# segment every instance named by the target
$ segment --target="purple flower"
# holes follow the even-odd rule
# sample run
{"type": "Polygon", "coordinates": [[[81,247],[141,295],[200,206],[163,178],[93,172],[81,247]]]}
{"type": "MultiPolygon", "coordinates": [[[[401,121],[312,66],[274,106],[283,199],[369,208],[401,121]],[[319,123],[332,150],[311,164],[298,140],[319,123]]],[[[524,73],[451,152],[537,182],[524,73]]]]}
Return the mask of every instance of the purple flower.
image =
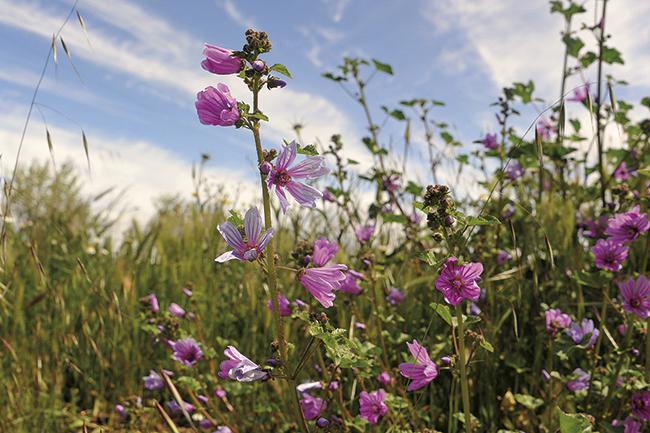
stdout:
{"type": "Polygon", "coordinates": [[[225,426],[218,426],[216,430],[212,433],[232,433],[232,431],[229,427],[225,426]]]}
{"type": "Polygon", "coordinates": [[[164,388],[164,382],[161,376],[155,371],[151,370],[148,376],[143,377],[144,387],[148,390],[158,390],[164,388]]]}
{"type": "Polygon", "coordinates": [[[191,336],[190,338],[180,339],[171,344],[174,359],[189,367],[194,366],[204,355],[198,343],[191,336]]]}
{"type": "Polygon", "coordinates": [[[247,238],[244,240],[241,233],[233,223],[229,221],[224,222],[218,226],[218,230],[226,241],[233,249],[219,256],[214,260],[220,263],[235,259],[242,261],[246,260],[252,261],[257,259],[271,239],[274,233],[273,229],[271,228],[261,234],[262,228],[262,219],[257,208],[253,207],[246,212],[244,220],[244,231],[247,238]]]}
{"type": "MultiPolygon", "coordinates": [[[[279,307],[280,315],[284,317],[289,316],[292,314],[291,306],[289,301],[283,293],[279,293],[279,307]]],[[[272,299],[269,299],[268,304],[268,309],[273,313],[273,304],[272,299]]]]}
{"type": "Polygon", "coordinates": [[[366,325],[362,322],[355,322],[354,326],[355,326],[356,329],[364,330],[366,329],[366,325]]]}
{"type": "Polygon", "coordinates": [[[227,49],[209,44],[206,43],[203,53],[206,57],[201,64],[202,68],[207,71],[215,74],[226,75],[236,73],[240,71],[242,66],[242,59],[232,56],[232,50],[227,49]]]}
{"type": "Polygon", "coordinates": [[[587,100],[588,95],[589,93],[590,87],[589,83],[585,83],[584,85],[575,89],[572,96],[566,99],[568,101],[581,103],[587,100]]]}
{"type": "Polygon", "coordinates": [[[227,393],[223,388],[219,387],[217,387],[213,392],[214,396],[219,397],[217,398],[223,399],[227,397],[227,393]]]}
{"type": "Polygon", "coordinates": [[[328,419],[323,417],[320,417],[317,421],[316,423],[318,427],[323,428],[327,427],[329,424],[330,423],[328,419]]]}
{"type": "Polygon", "coordinates": [[[314,296],[323,307],[327,308],[331,307],[336,296],[334,292],[339,289],[343,281],[346,277],[343,271],[347,270],[346,266],[341,264],[329,265],[328,263],[334,256],[338,250],[338,245],[334,242],[330,242],[325,238],[320,238],[314,244],[313,254],[311,260],[312,267],[302,270],[299,276],[299,280],[312,296],[314,296]]]}
{"type": "Polygon", "coordinates": [[[366,224],[368,225],[361,226],[355,230],[355,234],[357,238],[360,243],[364,243],[370,240],[370,239],[373,235],[375,230],[375,225],[373,224],[366,224]]]}
{"type": "Polygon", "coordinates": [[[505,175],[510,179],[514,181],[524,175],[525,171],[524,167],[516,160],[511,160],[507,165],[505,169],[505,175]]]}
{"type": "Polygon", "coordinates": [[[146,297],[147,300],[150,304],[151,311],[154,313],[158,313],[159,311],[159,305],[157,297],[153,292],[146,297]]]}
{"type": "Polygon", "coordinates": [[[438,367],[429,357],[427,350],[414,339],[413,342],[407,344],[409,351],[416,361],[415,363],[400,363],[399,370],[401,375],[411,380],[406,391],[414,391],[424,387],[436,378],[438,374],[438,367]]]}
{"type": "Polygon", "coordinates": [[[386,386],[390,385],[392,378],[389,372],[388,371],[384,371],[378,375],[377,380],[381,383],[386,386]]]}
{"type": "Polygon", "coordinates": [[[389,289],[389,293],[386,297],[386,299],[390,304],[394,305],[398,305],[403,302],[406,298],[406,294],[394,287],[393,287],[389,289]]]}
{"type": "Polygon", "coordinates": [[[650,420],[650,391],[640,391],[633,394],[630,401],[631,409],[633,415],[644,421],[650,420]]]}
{"type": "Polygon", "coordinates": [[[416,211],[415,210],[410,214],[409,218],[410,222],[414,225],[418,225],[420,224],[422,220],[422,216],[416,211]]]}
{"type": "Polygon", "coordinates": [[[394,192],[398,190],[399,189],[401,185],[399,181],[400,178],[399,175],[391,175],[386,178],[385,178],[383,183],[386,190],[390,192],[394,192]]]}
{"type": "Polygon", "coordinates": [[[557,129],[548,118],[542,117],[538,122],[536,127],[537,133],[541,136],[543,140],[547,141],[551,139],[551,134],[556,132],[557,129]]]}
{"type": "Polygon", "coordinates": [[[315,201],[323,196],[321,192],[311,186],[295,181],[295,179],[301,179],[310,180],[318,178],[328,173],[330,170],[323,166],[324,161],[324,157],[320,156],[309,156],[299,163],[292,166],[297,154],[297,143],[293,141],[282,148],[271,171],[268,174],[266,179],[269,189],[275,187],[275,192],[280,201],[282,211],[285,212],[290,205],[286,196],[285,189],[302,206],[312,208],[316,206],[315,201]]]}
{"type": "Polygon", "coordinates": [[[269,89],[278,88],[283,88],[285,87],[287,83],[283,80],[276,78],[270,78],[267,83],[268,90],[269,89]]]}
{"type": "Polygon", "coordinates": [[[460,304],[463,299],[474,301],[478,301],[480,294],[480,288],[477,283],[483,271],[483,265],[480,263],[469,263],[462,265],[458,264],[457,258],[451,256],[442,267],[439,277],[435,281],[436,289],[443,293],[445,301],[450,304],[455,306],[460,304]]]}
{"type": "MultiPolygon", "coordinates": [[[[172,414],[178,414],[182,413],[181,407],[179,405],[175,400],[170,400],[167,404],[167,405],[170,410],[172,414]]],[[[191,404],[183,401],[183,405],[187,413],[191,414],[195,411],[195,407],[191,404]]]]}
{"type": "Polygon", "coordinates": [[[262,368],[243,355],[233,346],[229,346],[225,349],[224,353],[229,359],[221,362],[220,366],[219,377],[226,379],[227,378],[241,382],[248,382],[265,379],[268,375],[262,368]]]}
{"type": "Polygon", "coordinates": [[[633,418],[629,416],[625,419],[625,420],[623,424],[624,428],[624,432],[622,433],[641,433],[641,430],[642,424],[633,418]]]}
{"type": "Polygon", "coordinates": [[[175,303],[171,303],[168,309],[171,314],[177,317],[184,317],[186,313],[184,309],[182,307],[175,303]]]}
{"type": "Polygon", "coordinates": [[[592,251],[595,255],[595,263],[598,268],[609,270],[615,272],[621,270],[623,262],[628,258],[629,247],[620,244],[610,239],[607,240],[603,239],[599,239],[596,244],[592,249],[592,251]]]}
{"type": "Polygon", "coordinates": [[[325,201],[332,202],[336,202],[336,197],[327,187],[322,193],[322,199],[325,201]]]}
{"type": "Polygon", "coordinates": [[[568,328],[571,325],[572,321],[571,317],[569,315],[565,314],[559,309],[548,309],[545,313],[546,330],[552,334],[555,335],[561,330],[568,328]]]}
{"type": "Polygon", "coordinates": [[[628,212],[617,214],[608,220],[608,226],[605,232],[610,238],[612,240],[619,243],[628,243],[635,240],[643,233],[650,229],[650,223],[648,220],[647,214],[641,213],[639,205],[638,205],[628,212]]]}
{"type": "Polygon", "coordinates": [[[502,212],[502,216],[504,219],[508,219],[512,217],[515,213],[516,212],[516,208],[515,207],[511,205],[507,205],[503,210],[502,212]]]}
{"type": "Polygon", "coordinates": [[[119,404],[118,403],[115,407],[115,411],[120,417],[124,419],[128,417],[128,414],[125,409],[123,405],[119,404]]]}
{"type": "Polygon", "coordinates": [[[192,297],[193,295],[193,291],[188,288],[184,287],[183,289],[182,287],[182,292],[188,297],[192,297]]]}
{"type": "Polygon", "coordinates": [[[545,369],[542,369],[542,377],[544,381],[549,382],[547,381],[551,380],[551,376],[549,372],[545,369]]]}
{"type": "Polygon", "coordinates": [[[500,250],[497,255],[496,260],[497,263],[500,267],[512,258],[511,254],[506,251],[502,250],[500,250]]]}
{"type": "Polygon", "coordinates": [[[578,368],[573,371],[572,375],[577,377],[576,378],[567,382],[566,386],[569,390],[573,392],[577,392],[589,388],[590,374],[586,372],[579,368],[578,368]]]}
{"type": "Polygon", "coordinates": [[[623,307],[626,312],[635,314],[639,317],[644,319],[650,317],[650,281],[643,275],[639,275],[638,279],[631,278],[624,282],[619,282],[618,284],[620,292],[623,298],[623,307]]]}
{"type": "Polygon", "coordinates": [[[199,401],[200,401],[205,405],[207,405],[209,401],[208,397],[204,395],[198,395],[197,397],[199,401]]]}
{"type": "Polygon", "coordinates": [[[341,284],[340,291],[347,293],[351,295],[359,295],[363,290],[359,285],[358,281],[366,279],[363,274],[353,270],[349,270],[346,274],[345,278],[341,284]]]}
{"type": "Polygon", "coordinates": [[[377,424],[379,418],[385,416],[389,409],[385,402],[386,392],[382,389],[371,392],[362,391],[359,398],[360,406],[360,416],[365,419],[371,424],[377,424]]]}
{"type": "Polygon", "coordinates": [[[330,390],[335,391],[339,389],[339,382],[335,380],[334,380],[329,383],[328,388],[330,390]]]}
{"type": "Polygon", "coordinates": [[[629,179],[630,175],[625,161],[622,161],[618,167],[616,169],[613,174],[613,175],[616,180],[623,181],[629,179]]]}
{"type": "Polygon", "coordinates": [[[266,65],[264,61],[259,59],[254,61],[253,60],[252,66],[254,70],[258,72],[262,72],[265,69],[266,65]]]}
{"type": "Polygon", "coordinates": [[[225,126],[233,126],[240,118],[240,114],[237,105],[236,99],[231,96],[229,88],[224,83],[219,83],[216,88],[209,86],[197,94],[197,99],[195,105],[201,123],[206,125],[225,126]]]}
{"type": "Polygon", "coordinates": [[[498,148],[497,135],[496,133],[492,134],[488,133],[481,142],[484,146],[485,148],[490,149],[492,150],[498,148]]]}
{"type": "Polygon", "coordinates": [[[596,221],[592,218],[588,218],[583,225],[583,236],[591,238],[600,238],[604,236],[607,225],[608,218],[607,215],[601,215],[596,221]]]}
{"type": "Polygon", "coordinates": [[[314,397],[307,393],[303,393],[302,398],[300,401],[300,405],[302,409],[304,415],[307,420],[312,420],[317,418],[327,407],[327,402],[323,399],[316,397],[314,397]]]}
{"type": "Polygon", "coordinates": [[[590,319],[583,319],[580,324],[576,323],[575,322],[571,324],[570,328],[566,330],[566,334],[573,340],[575,344],[581,344],[586,335],[590,335],[590,338],[585,347],[590,349],[595,344],[597,339],[599,335],[599,330],[595,329],[593,321],[590,319]]]}

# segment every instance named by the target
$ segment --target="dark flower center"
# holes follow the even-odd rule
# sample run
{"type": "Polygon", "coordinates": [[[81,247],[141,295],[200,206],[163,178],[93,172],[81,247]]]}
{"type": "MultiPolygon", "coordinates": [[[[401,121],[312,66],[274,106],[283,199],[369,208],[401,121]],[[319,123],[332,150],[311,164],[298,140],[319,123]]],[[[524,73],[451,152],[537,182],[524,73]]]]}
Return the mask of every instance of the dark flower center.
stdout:
{"type": "Polygon", "coordinates": [[[287,172],[286,170],[281,170],[277,172],[276,173],[274,177],[273,182],[275,185],[283,187],[286,186],[290,181],[291,183],[292,178],[287,172]]]}
{"type": "Polygon", "coordinates": [[[456,290],[460,290],[465,284],[464,280],[459,276],[455,276],[451,283],[454,289],[456,290]]]}
{"type": "Polygon", "coordinates": [[[637,308],[641,306],[641,300],[638,298],[632,298],[630,301],[630,305],[635,308],[637,308]]]}

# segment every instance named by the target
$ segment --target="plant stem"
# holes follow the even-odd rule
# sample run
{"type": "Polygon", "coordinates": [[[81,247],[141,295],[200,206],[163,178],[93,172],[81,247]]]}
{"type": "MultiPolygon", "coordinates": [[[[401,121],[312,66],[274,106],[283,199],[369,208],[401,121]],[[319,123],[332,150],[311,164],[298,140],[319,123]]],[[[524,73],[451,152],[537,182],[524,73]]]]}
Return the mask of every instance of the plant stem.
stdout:
{"type": "Polygon", "coordinates": [[[458,323],[459,356],[460,372],[461,389],[465,421],[465,429],[466,433],[472,433],[472,424],[470,407],[468,378],[467,376],[465,354],[465,340],[463,319],[460,305],[456,305],[456,315],[458,323]]]}
{"type": "Polygon", "coordinates": [[[619,355],[617,363],[615,367],[614,374],[610,379],[608,387],[608,391],[604,405],[604,408],[602,414],[603,420],[607,417],[609,410],[610,405],[616,386],[616,382],[624,361],[625,361],[630,344],[633,332],[633,325],[631,320],[626,325],[625,338],[623,348],[623,353],[619,355]]]}
{"type": "MultiPolygon", "coordinates": [[[[276,328],[276,336],[279,347],[280,360],[282,372],[286,372],[287,362],[287,347],[284,329],[284,319],[280,313],[279,302],[279,293],[277,285],[277,279],[275,259],[275,240],[272,238],[266,247],[268,283],[270,288],[274,319],[276,328]]],[[[265,227],[268,231],[272,226],[272,222],[270,199],[268,187],[265,181],[265,177],[260,171],[260,177],[263,202],[265,227]]],[[[309,429],[303,415],[295,388],[295,380],[289,380],[290,391],[293,395],[292,402],[292,407],[295,413],[295,417],[299,420],[300,431],[303,433],[309,433],[309,429]]],[[[259,121],[251,122],[251,128],[254,138],[259,166],[264,162],[260,134],[259,130],[260,126],[259,121]]],[[[258,82],[255,81],[253,93],[253,113],[259,113],[259,104],[258,100],[259,90],[258,82]]]]}
{"type": "Polygon", "coordinates": [[[603,48],[605,36],[605,23],[607,0],[603,0],[601,19],[598,25],[600,29],[600,33],[598,42],[599,48],[597,75],[597,104],[596,109],[598,164],[601,190],[600,192],[603,209],[606,205],[606,200],[605,196],[606,188],[606,183],[604,170],[603,153],[603,143],[601,119],[602,115],[601,111],[602,103],[602,74],[603,52],[603,48]]]}

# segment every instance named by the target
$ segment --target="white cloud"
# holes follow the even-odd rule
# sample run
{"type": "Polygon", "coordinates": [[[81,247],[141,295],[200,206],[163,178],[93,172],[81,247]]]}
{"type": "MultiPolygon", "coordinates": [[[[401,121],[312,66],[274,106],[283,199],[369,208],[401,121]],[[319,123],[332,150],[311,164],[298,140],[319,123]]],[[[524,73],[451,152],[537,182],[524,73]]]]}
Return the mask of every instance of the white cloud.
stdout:
{"type": "Polygon", "coordinates": [[[345,10],[348,6],[351,0],[322,0],[327,7],[330,14],[330,18],[335,22],[339,22],[342,20],[345,10]]]}
{"type": "Polygon", "coordinates": [[[245,29],[251,28],[255,28],[255,20],[251,17],[246,17],[244,13],[240,11],[232,0],[217,0],[217,6],[221,7],[228,15],[232,20],[240,26],[245,29]]]}
{"type": "MultiPolygon", "coordinates": [[[[85,193],[96,194],[112,187],[126,190],[118,209],[114,209],[113,216],[117,216],[123,204],[128,211],[119,225],[123,228],[132,217],[144,222],[154,214],[153,200],[164,194],[179,194],[184,198],[190,197],[193,189],[191,177],[191,163],[180,159],[170,151],[165,150],[146,140],[134,140],[104,136],[94,133],[89,136],[89,152],[91,160],[91,172],[89,176],[80,131],[49,124],[53,142],[54,154],[57,166],[67,161],[73,164],[82,177],[85,193]]],[[[208,167],[205,171],[205,176],[224,186],[230,198],[244,204],[251,202],[258,195],[259,185],[244,172],[223,167],[208,167]]],[[[22,123],[24,119],[23,113],[14,111],[0,117],[0,152],[2,156],[2,173],[8,175],[12,172],[17,150],[15,144],[19,142],[22,123]]],[[[45,125],[34,118],[27,133],[21,155],[22,166],[31,161],[51,161],[45,138],[45,125]]]]}

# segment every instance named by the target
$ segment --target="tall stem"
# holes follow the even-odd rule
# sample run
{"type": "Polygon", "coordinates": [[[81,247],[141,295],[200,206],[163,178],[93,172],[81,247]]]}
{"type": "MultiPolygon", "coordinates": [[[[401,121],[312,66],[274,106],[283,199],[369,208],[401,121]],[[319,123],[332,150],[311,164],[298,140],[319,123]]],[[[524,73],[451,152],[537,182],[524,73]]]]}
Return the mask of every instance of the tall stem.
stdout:
{"type": "Polygon", "coordinates": [[[461,389],[465,421],[465,429],[466,433],[472,433],[472,424],[470,406],[468,377],[467,377],[465,353],[465,340],[463,319],[460,305],[456,305],[456,315],[458,323],[459,358],[461,389]]]}
{"type": "MultiPolygon", "coordinates": [[[[268,282],[271,293],[274,320],[276,328],[276,336],[279,347],[280,360],[283,372],[287,372],[287,347],[284,329],[284,319],[280,313],[279,302],[279,293],[277,283],[277,277],[275,259],[275,242],[273,237],[266,247],[267,261],[268,282]]],[[[260,171],[260,177],[263,202],[265,227],[268,231],[272,226],[272,221],[270,199],[268,187],[265,181],[265,177],[260,171]]],[[[292,402],[292,407],[299,422],[300,430],[303,433],[309,433],[309,429],[304,418],[295,389],[295,380],[289,380],[289,386],[293,395],[292,402]]],[[[260,166],[264,161],[260,135],[260,125],[258,120],[251,124],[251,128],[254,138],[258,160],[260,166]]],[[[257,113],[259,109],[258,97],[259,93],[258,83],[256,81],[253,93],[253,112],[257,113]]]]}
{"type": "Polygon", "coordinates": [[[605,37],[605,24],[607,0],[603,0],[601,19],[598,25],[600,29],[600,33],[598,42],[599,46],[599,51],[597,75],[597,103],[596,110],[598,161],[598,166],[600,178],[600,183],[601,189],[600,193],[601,197],[601,201],[603,208],[606,206],[606,200],[605,196],[606,190],[606,182],[604,170],[603,153],[603,143],[601,119],[602,115],[601,111],[602,103],[602,75],[603,53],[603,48],[605,37]]]}

